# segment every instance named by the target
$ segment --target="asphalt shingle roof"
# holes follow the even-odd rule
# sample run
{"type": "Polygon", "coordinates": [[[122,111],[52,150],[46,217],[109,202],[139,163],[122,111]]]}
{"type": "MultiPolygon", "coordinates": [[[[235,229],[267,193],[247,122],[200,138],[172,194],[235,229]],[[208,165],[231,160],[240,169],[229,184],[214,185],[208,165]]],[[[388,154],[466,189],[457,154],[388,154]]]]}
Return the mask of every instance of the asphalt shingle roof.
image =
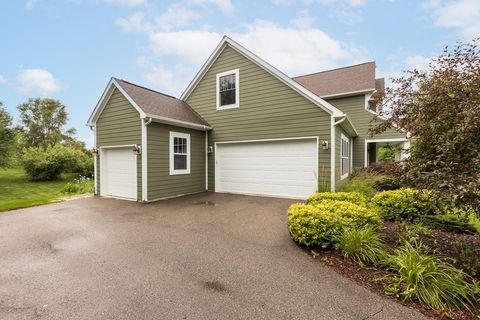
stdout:
{"type": "Polygon", "coordinates": [[[158,92],[120,79],[114,78],[115,80],[137,105],[147,114],[191,123],[201,125],[210,126],[206,120],[205,120],[199,115],[185,102],[175,97],[158,92]]]}

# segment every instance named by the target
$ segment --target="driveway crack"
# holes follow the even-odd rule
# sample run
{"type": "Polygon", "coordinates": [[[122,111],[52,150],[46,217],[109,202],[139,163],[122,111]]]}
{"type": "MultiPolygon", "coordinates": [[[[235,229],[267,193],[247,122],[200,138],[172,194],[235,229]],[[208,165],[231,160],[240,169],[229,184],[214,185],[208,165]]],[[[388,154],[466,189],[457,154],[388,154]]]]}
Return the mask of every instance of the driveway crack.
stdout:
{"type": "Polygon", "coordinates": [[[371,314],[370,314],[360,320],[365,320],[373,318],[375,316],[380,313],[384,310],[384,305],[381,306],[383,307],[379,308],[381,309],[377,311],[371,314]]]}

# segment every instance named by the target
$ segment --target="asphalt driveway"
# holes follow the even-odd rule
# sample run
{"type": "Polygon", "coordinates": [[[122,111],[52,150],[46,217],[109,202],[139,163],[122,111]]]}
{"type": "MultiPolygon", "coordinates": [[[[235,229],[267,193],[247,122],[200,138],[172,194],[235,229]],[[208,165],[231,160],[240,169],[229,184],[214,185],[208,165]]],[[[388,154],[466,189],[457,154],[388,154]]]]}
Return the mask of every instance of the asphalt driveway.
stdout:
{"type": "Polygon", "coordinates": [[[0,214],[0,319],[348,319],[422,319],[420,314],[364,289],[311,258],[291,241],[286,226],[286,210],[293,200],[206,193],[147,204],[142,204],[112,199],[90,198],[13,211],[0,214]]]}

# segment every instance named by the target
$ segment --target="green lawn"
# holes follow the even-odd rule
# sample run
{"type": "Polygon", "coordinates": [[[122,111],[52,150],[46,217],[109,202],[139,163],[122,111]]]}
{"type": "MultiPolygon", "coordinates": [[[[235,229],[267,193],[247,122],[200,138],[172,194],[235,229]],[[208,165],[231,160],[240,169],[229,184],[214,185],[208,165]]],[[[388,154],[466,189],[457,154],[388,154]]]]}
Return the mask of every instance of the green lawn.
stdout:
{"type": "Polygon", "coordinates": [[[66,175],[62,177],[62,179],[55,181],[29,181],[26,176],[24,170],[21,168],[9,168],[5,169],[0,169],[0,211],[10,210],[20,208],[50,203],[51,202],[58,201],[67,196],[61,192],[67,182],[72,181],[75,177],[75,175],[66,175]]]}

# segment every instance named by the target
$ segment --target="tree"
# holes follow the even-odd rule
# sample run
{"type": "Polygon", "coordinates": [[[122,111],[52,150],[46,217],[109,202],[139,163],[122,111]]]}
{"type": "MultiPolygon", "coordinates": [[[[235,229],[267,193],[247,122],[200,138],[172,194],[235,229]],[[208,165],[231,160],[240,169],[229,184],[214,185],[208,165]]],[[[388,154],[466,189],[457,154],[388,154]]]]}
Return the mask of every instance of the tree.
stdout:
{"type": "Polygon", "coordinates": [[[370,134],[378,134],[392,128],[403,128],[413,139],[410,159],[405,163],[399,176],[414,186],[434,190],[438,196],[457,203],[479,203],[480,177],[480,52],[478,48],[478,38],[468,43],[459,42],[451,51],[447,46],[442,55],[433,59],[426,70],[407,71],[404,76],[393,80],[393,84],[377,102],[383,106],[385,119],[370,129],[370,134]]]}
{"type": "Polygon", "coordinates": [[[73,128],[63,130],[68,120],[68,114],[64,105],[60,101],[48,98],[43,99],[37,98],[35,99],[29,99],[28,102],[19,105],[18,109],[20,112],[20,121],[23,131],[23,140],[24,147],[40,147],[44,148],[60,143],[73,140],[73,136],[77,131],[73,128]]]}
{"type": "Polygon", "coordinates": [[[14,149],[15,141],[15,129],[11,127],[12,123],[12,118],[7,111],[6,111],[2,102],[0,102],[0,167],[4,167],[8,165],[14,149]]]}

